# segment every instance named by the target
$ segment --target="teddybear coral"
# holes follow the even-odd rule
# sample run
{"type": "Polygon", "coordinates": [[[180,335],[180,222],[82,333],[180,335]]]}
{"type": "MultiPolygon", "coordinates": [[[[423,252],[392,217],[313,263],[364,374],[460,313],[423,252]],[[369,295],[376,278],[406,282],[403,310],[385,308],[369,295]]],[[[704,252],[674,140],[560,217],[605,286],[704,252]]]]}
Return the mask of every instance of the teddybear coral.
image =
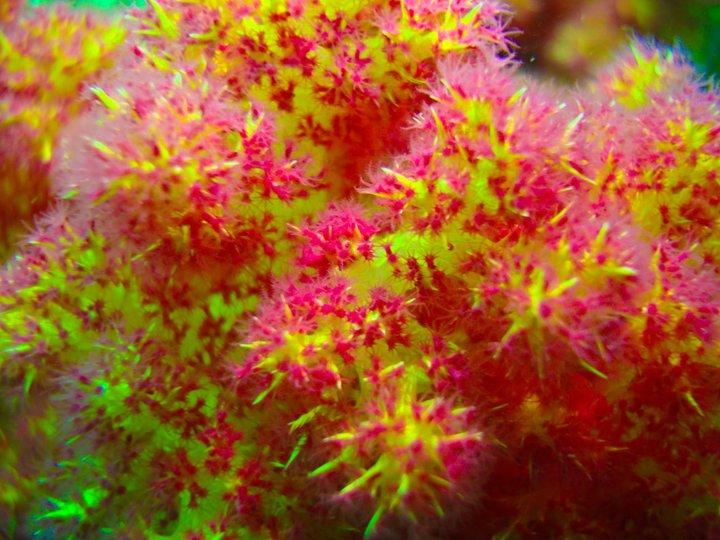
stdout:
{"type": "Polygon", "coordinates": [[[0,531],[5,537],[246,539],[251,538],[708,538],[720,535],[720,274],[720,100],[716,87],[702,80],[679,52],[636,40],[589,83],[571,90],[535,80],[515,61],[509,10],[497,1],[149,0],[149,6],[112,17],[54,7],[32,8],[15,1],[0,9],[0,212],[0,239],[8,256],[0,275],[0,531]]]}

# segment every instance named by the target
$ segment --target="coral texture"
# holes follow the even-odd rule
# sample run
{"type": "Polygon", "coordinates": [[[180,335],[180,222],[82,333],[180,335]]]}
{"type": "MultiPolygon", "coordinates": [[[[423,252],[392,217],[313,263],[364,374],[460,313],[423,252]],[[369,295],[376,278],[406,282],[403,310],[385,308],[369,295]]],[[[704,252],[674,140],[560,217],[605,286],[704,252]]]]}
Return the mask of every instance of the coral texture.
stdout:
{"type": "Polygon", "coordinates": [[[572,90],[525,75],[516,59],[508,8],[494,0],[149,0],[149,6],[116,16],[7,2],[0,10],[0,238],[10,256],[0,273],[0,535],[21,538],[236,539],[259,538],[702,538],[720,535],[720,117],[720,95],[677,51],[637,40],[586,84],[572,90]],[[36,223],[14,243],[30,215],[36,223]]]}

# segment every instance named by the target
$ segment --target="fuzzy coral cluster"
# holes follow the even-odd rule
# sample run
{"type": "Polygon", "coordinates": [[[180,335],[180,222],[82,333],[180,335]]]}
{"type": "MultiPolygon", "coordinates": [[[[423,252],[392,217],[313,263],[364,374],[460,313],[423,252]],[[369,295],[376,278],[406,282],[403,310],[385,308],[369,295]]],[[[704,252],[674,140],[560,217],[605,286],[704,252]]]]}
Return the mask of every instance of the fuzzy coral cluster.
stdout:
{"type": "Polygon", "coordinates": [[[13,1],[1,10],[0,45],[0,187],[4,192],[0,228],[11,256],[0,274],[0,532],[8,537],[73,538],[489,538],[560,537],[634,538],[711,537],[720,534],[720,202],[720,94],[676,51],[637,41],[585,86],[571,90],[533,80],[515,61],[506,7],[495,1],[151,0],[115,19],[58,8],[29,8],[13,1]],[[15,246],[10,239],[34,211],[35,224],[15,246]]]}
{"type": "Polygon", "coordinates": [[[87,13],[74,13],[67,9],[40,10],[31,18],[23,16],[21,1],[9,0],[0,9],[0,92],[3,96],[0,105],[0,138],[3,142],[0,155],[0,258],[5,259],[10,252],[9,245],[25,232],[21,222],[31,220],[33,214],[47,209],[50,202],[49,173],[54,147],[62,127],[85,109],[88,103],[78,98],[79,90],[102,71],[113,66],[115,53],[125,38],[126,29],[120,24],[92,19],[87,13]]]}

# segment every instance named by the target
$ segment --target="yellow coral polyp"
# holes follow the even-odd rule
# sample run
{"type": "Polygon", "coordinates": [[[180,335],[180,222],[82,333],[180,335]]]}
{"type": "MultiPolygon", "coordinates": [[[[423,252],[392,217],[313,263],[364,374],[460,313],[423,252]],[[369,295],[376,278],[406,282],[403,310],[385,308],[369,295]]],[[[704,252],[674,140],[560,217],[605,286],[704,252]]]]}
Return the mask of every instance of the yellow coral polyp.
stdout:
{"type": "MultiPolygon", "coordinates": [[[[528,342],[536,363],[539,375],[543,377],[546,359],[544,330],[546,318],[542,311],[544,304],[549,300],[560,297],[567,291],[575,287],[580,280],[576,277],[569,278],[549,290],[546,281],[545,271],[538,267],[533,270],[530,276],[530,283],[526,288],[527,306],[516,306],[511,316],[512,323],[503,336],[495,354],[496,358],[500,356],[503,350],[513,337],[522,332],[526,333],[528,342]]],[[[514,273],[510,283],[522,288],[523,276],[519,273],[514,273]]]]}
{"type": "Polygon", "coordinates": [[[417,401],[410,376],[409,386],[398,389],[397,397],[379,405],[381,410],[370,420],[363,422],[352,431],[339,433],[326,439],[343,447],[339,456],[312,472],[311,476],[322,474],[343,464],[357,470],[359,474],[341,489],[340,494],[347,495],[362,491],[370,495],[377,507],[365,530],[365,536],[371,535],[380,520],[385,514],[401,509],[409,518],[416,519],[415,508],[407,504],[407,495],[412,493],[431,505],[440,516],[444,514],[439,498],[454,484],[449,477],[441,452],[443,445],[459,442],[483,442],[484,438],[481,432],[458,430],[460,419],[468,410],[459,408],[438,413],[448,405],[441,400],[417,401]]]}
{"type": "Polygon", "coordinates": [[[636,44],[631,44],[632,58],[626,65],[621,68],[610,84],[610,88],[614,93],[619,103],[628,108],[632,109],[639,108],[648,104],[651,93],[659,91],[667,84],[666,77],[668,69],[673,61],[673,53],[668,51],[664,56],[660,51],[643,50],[636,44]]]}
{"type": "MultiPolygon", "coordinates": [[[[629,277],[636,275],[637,273],[636,269],[609,258],[604,259],[603,262],[599,262],[598,258],[607,246],[610,225],[604,222],[591,246],[591,249],[585,252],[581,260],[583,281],[595,287],[601,287],[607,279],[629,277]]],[[[618,234],[622,236],[627,235],[627,231],[622,231],[618,234]]]]}
{"type": "MultiPolygon", "coordinates": [[[[331,344],[329,333],[325,332],[321,332],[316,334],[302,334],[286,332],[283,334],[284,345],[275,350],[270,354],[266,355],[261,362],[257,364],[257,368],[269,372],[273,372],[281,362],[287,361],[307,367],[311,367],[318,363],[318,354],[322,355],[321,351],[328,349],[331,344]],[[310,355],[306,354],[307,350],[311,351],[310,355]]],[[[333,371],[338,371],[332,364],[328,364],[328,367],[334,368],[333,371]]]]}

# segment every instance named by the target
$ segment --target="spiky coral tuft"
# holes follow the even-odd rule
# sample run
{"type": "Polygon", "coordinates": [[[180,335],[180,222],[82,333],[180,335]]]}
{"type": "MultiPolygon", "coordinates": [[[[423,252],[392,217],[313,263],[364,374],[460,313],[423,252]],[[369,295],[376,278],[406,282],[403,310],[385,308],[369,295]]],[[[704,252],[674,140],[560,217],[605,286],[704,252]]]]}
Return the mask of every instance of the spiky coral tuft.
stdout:
{"type": "Polygon", "coordinates": [[[507,11],[497,1],[152,1],[110,23],[62,10],[0,7],[0,130],[8,141],[0,151],[0,186],[21,211],[0,222],[3,235],[47,201],[53,202],[0,273],[0,482],[0,536],[172,538],[543,537],[713,537],[718,535],[720,332],[718,92],[700,79],[678,52],[637,41],[591,83],[574,90],[538,83],[513,59],[507,11]]]}

